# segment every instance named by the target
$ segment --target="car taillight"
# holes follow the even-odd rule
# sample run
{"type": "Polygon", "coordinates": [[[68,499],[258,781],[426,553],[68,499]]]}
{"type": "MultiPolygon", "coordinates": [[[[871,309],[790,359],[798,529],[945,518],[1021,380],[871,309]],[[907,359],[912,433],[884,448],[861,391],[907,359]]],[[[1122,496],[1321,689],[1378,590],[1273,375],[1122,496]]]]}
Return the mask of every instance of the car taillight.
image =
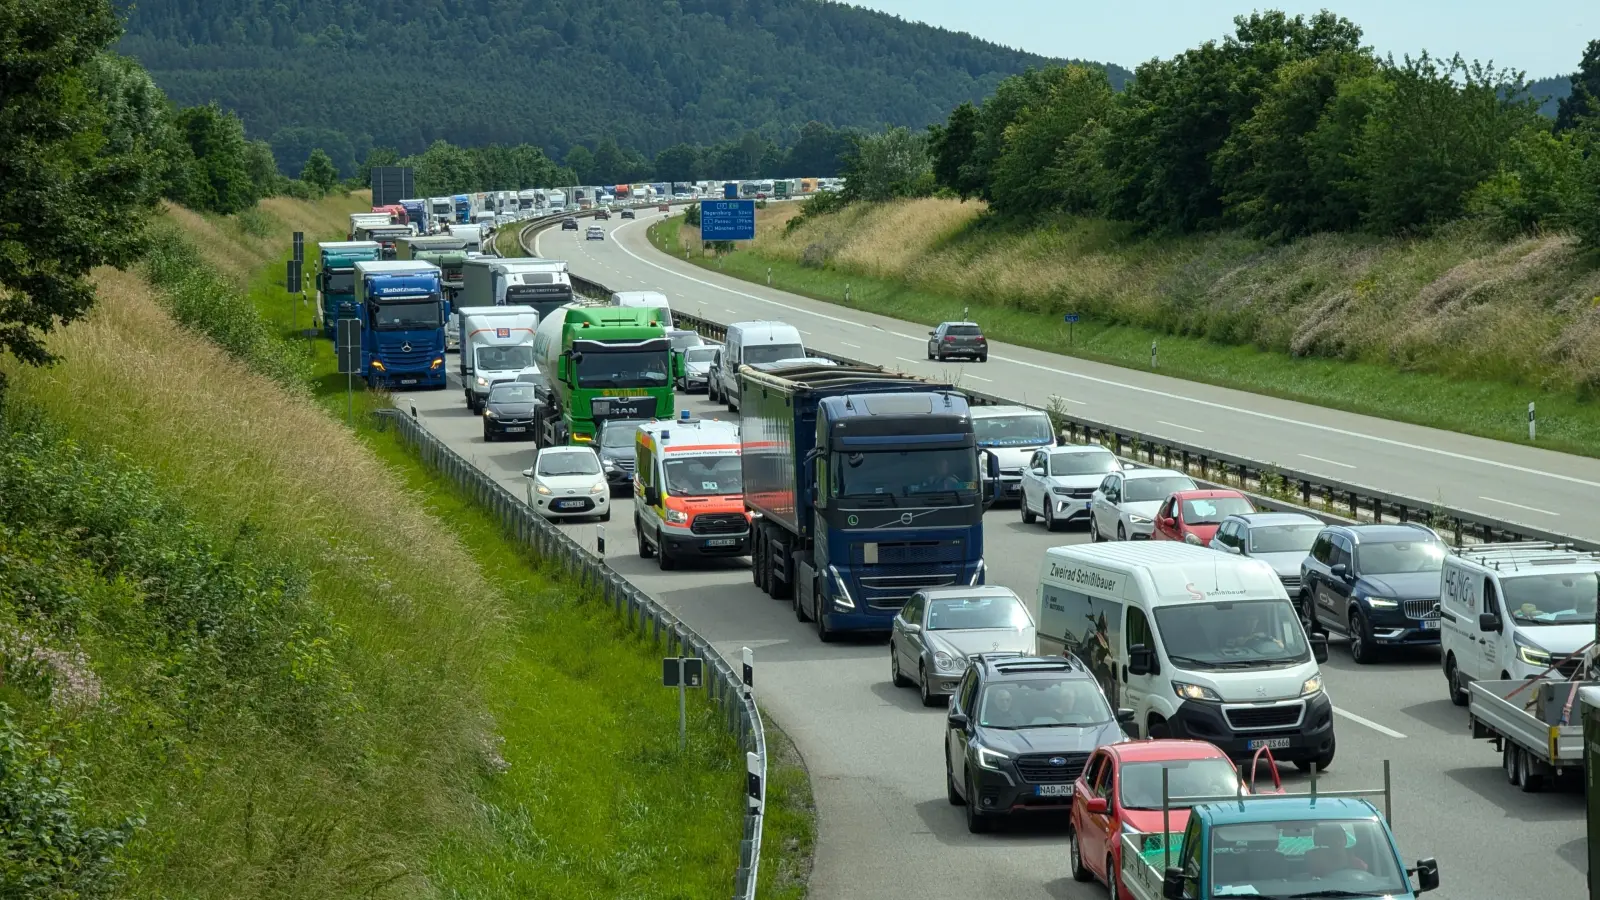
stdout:
{"type": "Polygon", "coordinates": [[[980,335],[976,340],[980,344],[986,343],[986,339],[980,335]]]}
{"type": "Polygon", "coordinates": [[[945,342],[954,342],[955,340],[954,336],[947,335],[944,339],[945,342]]]}

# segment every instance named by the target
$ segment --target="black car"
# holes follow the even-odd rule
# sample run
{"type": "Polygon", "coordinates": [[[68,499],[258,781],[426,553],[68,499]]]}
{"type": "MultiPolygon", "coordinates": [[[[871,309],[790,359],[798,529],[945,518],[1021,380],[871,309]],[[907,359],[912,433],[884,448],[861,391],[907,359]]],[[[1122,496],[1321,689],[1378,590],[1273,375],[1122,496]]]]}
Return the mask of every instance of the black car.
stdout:
{"type": "Polygon", "coordinates": [[[1328,526],[1319,533],[1301,567],[1299,603],[1309,631],[1322,634],[1333,633],[1348,635],[1352,660],[1359,664],[1374,663],[1381,648],[1403,646],[1439,646],[1441,573],[1447,546],[1434,531],[1418,523],[1328,526]]]}
{"type": "Polygon", "coordinates": [[[636,219],[635,209],[627,208],[621,211],[620,218],[625,219],[636,219]]]}
{"type": "Polygon", "coordinates": [[[562,219],[561,226],[562,230],[579,230],[579,223],[575,217],[568,216],[562,219]]]}
{"type": "Polygon", "coordinates": [[[1074,657],[1034,657],[1011,654],[981,654],[973,658],[951,698],[945,737],[948,800],[952,805],[965,806],[969,832],[987,832],[998,817],[1029,811],[1070,813],[1074,783],[1096,748],[1125,739],[1125,727],[1133,721],[1134,710],[1112,710],[1094,674],[1074,657]]]}
{"type": "Polygon", "coordinates": [[[600,423],[596,444],[605,477],[614,495],[624,490],[631,491],[635,465],[636,434],[638,426],[649,421],[644,419],[607,419],[600,423]]]}
{"type": "Polygon", "coordinates": [[[606,209],[602,208],[595,211],[594,219],[610,220],[610,212],[606,209]]]}
{"type": "Polygon", "coordinates": [[[934,330],[929,332],[928,348],[928,360],[942,360],[951,357],[966,357],[982,362],[987,360],[988,348],[986,339],[978,325],[971,322],[943,322],[934,330]]]}
{"type": "Polygon", "coordinates": [[[520,381],[511,381],[494,385],[484,403],[483,419],[483,434],[485,442],[491,442],[502,436],[518,438],[532,438],[536,396],[536,390],[533,384],[520,381]]]}

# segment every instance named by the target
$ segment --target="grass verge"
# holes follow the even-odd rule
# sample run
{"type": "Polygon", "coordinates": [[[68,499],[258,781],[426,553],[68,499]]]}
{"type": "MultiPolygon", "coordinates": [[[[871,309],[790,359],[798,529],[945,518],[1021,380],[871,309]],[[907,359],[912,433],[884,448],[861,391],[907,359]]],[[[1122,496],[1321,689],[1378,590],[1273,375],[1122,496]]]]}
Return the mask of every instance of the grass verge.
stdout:
{"type": "MultiPolygon", "coordinates": [[[[1283,353],[1138,327],[1083,320],[1069,328],[1059,315],[977,300],[913,285],[902,280],[812,266],[747,249],[716,258],[691,253],[691,263],[757,284],[765,284],[769,266],[774,287],[811,298],[930,326],[965,315],[981,323],[991,339],[1128,368],[1150,370],[1150,345],[1156,341],[1161,374],[1369,415],[1518,443],[1527,443],[1527,404],[1535,401],[1539,416],[1538,447],[1600,457],[1600,408],[1569,391],[1548,391],[1512,383],[1406,371],[1375,363],[1314,357],[1293,357],[1283,353]],[[843,301],[847,285],[852,299],[843,301]]],[[[683,250],[682,216],[651,225],[652,244],[683,250]]]]}

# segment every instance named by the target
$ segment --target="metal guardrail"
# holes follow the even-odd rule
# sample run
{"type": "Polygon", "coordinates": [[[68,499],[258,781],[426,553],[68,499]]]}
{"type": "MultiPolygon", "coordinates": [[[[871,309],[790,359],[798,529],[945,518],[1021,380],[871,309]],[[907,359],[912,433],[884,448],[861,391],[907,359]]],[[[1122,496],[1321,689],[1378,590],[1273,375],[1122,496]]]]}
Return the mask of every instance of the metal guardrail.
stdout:
{"type": "Polygon", "coordinates": [[[767,774],[767,744],[757,704],[743,659],[738,669],[721,656],[704,637],[633,585],[561,530],[538,515],[522,501],[424,428],[415,418],[398,409],[384,409],[375,413],[380,426],[393,425],[408,447],[416,451],[424,463],[449,477],[483,508],[491,513],[511,536],[586,590],[594,591],[626,619],[629,629],[665,651],[702,659],[711,673],[706,684],[712,700],[723,710],[725,723],[746,753],[748,776],[747,805],[733,900],[754,900],[758,878],[767,774]]]}

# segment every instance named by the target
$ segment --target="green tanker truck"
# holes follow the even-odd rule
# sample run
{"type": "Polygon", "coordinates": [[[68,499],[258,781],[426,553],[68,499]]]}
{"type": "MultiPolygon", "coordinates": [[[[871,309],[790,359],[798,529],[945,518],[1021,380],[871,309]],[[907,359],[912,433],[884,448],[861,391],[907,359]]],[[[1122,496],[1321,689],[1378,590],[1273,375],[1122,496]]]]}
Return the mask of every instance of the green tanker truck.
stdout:
{"type": "Polygon", "coordinates": [[[587,299],[555,310],[541,318],[533,340],[534,355],[542,374],[534,435],[538,446],[593,442],[599,422],[609,418],[670,418],[674,411],[674,384],[682,364],[672,353],[664,310],[639,307],[615,307],[587,299]]]}

